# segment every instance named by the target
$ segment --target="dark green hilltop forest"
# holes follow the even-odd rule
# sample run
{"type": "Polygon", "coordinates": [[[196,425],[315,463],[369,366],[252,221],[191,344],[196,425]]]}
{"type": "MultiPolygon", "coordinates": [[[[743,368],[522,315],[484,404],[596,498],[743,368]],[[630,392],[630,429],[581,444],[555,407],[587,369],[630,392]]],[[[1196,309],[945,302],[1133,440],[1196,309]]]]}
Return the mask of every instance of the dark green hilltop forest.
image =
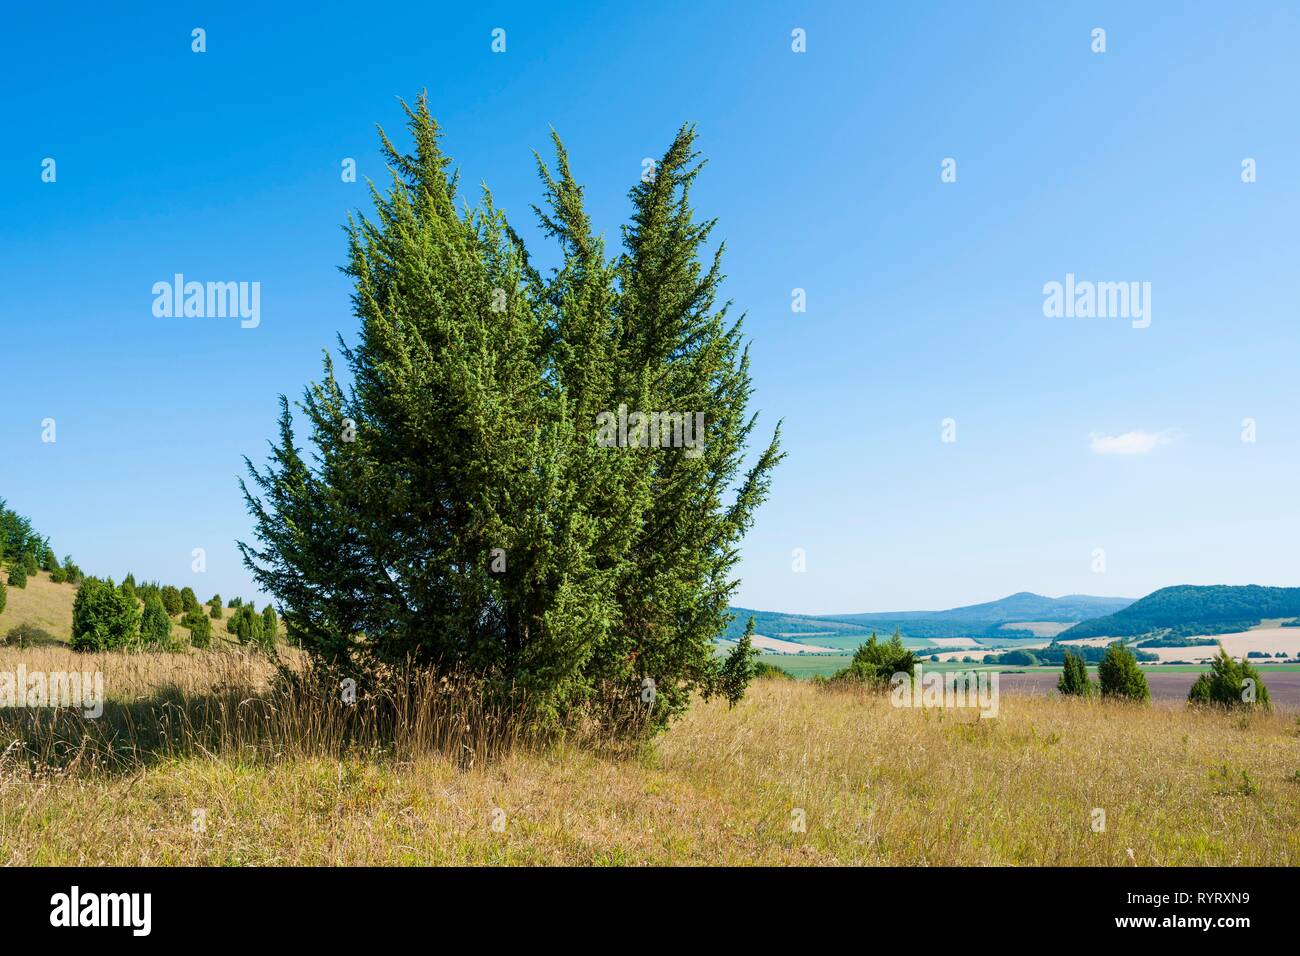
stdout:
{"type": "Polygon", "coordinates": [[[1160,589],[1115,613],[1078,623],[1058,636],[1062,640],[1092,637],[1126,637],[1159,633],[1175,636],[1181,635],[1225,633],[1246,629],[1268,619],[1300,616],[1300,588],[1213,585],[1209,586],[1178,585],[1160,589]]]}

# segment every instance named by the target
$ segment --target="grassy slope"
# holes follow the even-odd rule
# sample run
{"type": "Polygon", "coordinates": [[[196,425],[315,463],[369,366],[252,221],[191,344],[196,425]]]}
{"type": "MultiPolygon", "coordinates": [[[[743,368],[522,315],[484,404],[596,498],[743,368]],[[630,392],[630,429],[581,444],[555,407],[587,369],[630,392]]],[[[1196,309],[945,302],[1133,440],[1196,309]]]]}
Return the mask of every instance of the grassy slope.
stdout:
{"type": "Polygon", "coordinates": [[[77,588],[73,585],[51,583],[48,573],[41,572],[29,577],[26,588],[7,586],[7,598],[5,610],[0,613],[0,638],[14,626],[21,623],[29,623],[45,629],[61,641],[69,641],[71,633],[72,610],[77,588]]]}
{"type": "MultiPolygon", "coordinates": [[[[763,681],[734,710],[719,702],[697,706],[640,758],[616,759],[566,747],[523,753],[464,770],[435,755],[400,762],[380,756],[258,759],[237,751],[166,759],[130,773],[56,773],[32,778],[9,762],[0,775],[0,849],[12,864],[427,864],[431,863],[662,864],[1235,864],[1296,865],[1300,860],[1300,769],[1295,719],[1288,715],[1242,716],[1006,694],[997,720],[979,720],[973,712],[893,709],[884,698],[825,692],[801,683],[763,681]],[[798,808],[806,815],[806,833],[791,832],[791,814],[798,808]],[[1106,832],[1091,830],[1092,810],[1106,811],[1106,832]],[[493,808],[506,812],[506,832],[492,831],[493,808]],[[194,810],[206,810],[206,832],[193,832],[194,810]]],[[[182,678],[197,687],[239,672],[219,663],[230,654],[100,656],[110,694],[131,698],[182,678]]],[[[13,668],[19,651],[0,650],[0,669],[13,668]]],[[[42,666],[53,667],[60,652],[49,648],[42,666]]]]}
{"type": "MultiPolygon", "coordinates": [[[[41,572],[28,578],[26,589],[7,586],[7,600],[5,610],[0,613],[0,640],[14,625],[28,623],[43,628],[61,642],[70,642],[73,611],[77,590],[75,585],[53,583],[47,573],[41,572]]],[[[214,640],[234,641],[225,625],[232,611],[223,608],[223,619],[211,621],[214,640]]],[[[190,631],[180,625],[180,615],[172,618],[172,638],[184,646],[189,643],[190,631]]]]}

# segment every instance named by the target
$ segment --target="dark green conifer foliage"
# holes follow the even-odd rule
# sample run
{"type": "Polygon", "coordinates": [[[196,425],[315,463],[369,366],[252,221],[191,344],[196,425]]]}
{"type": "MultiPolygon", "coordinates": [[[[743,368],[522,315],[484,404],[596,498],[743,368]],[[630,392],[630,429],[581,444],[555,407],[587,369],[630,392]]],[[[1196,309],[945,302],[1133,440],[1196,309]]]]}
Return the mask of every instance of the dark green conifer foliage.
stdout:
{"type": "Polygon", "coordinates": [[[736,644],[723,660],[719,669],[718,692],[728,701],[729,707],[734,707],[743,697],[746,689],[755,676],[756,668],[754,658],[760,653],[753,647],[754,621],[752,615],[748,620],[746,629],[736,644]]]}
{"type": "Polygon", "coordinates": [[[84,579],[83,572],[73,560],[71,555],[65,555],[63,562],[63,566],[66,582],[75,585],[80,585],[84,579]]]}
{"type": "Polygon", "coordinates": [[[742,470],[750,431],[748,363],[739,327],[716,302],[720,253],[703,253],[713,223],[695,223],[687,195],[697,173],[691,129],[680,131],[654,179],[633,189],[634,214],[621,255],[611,260],[592,229],[559,138],[554,174],[539,160],[544,189],[543,230],[559,244],[564,262],[547,277],[540,274],[488,192],[475,208],[458,209],[457,183],[423,95],[407,112],[413,152],[402,152],[380,131],[393,182],[385,194],[372,187],[376,216],[348,223],[353,304],[362,326],[357,346],[343,347],[348,383],[340,382],[327,355],[322,380],[308,389],[300,405],[314,448],[305,457],[296,443],[290,404],[282,398],[279,435],[266,468],[248,467],[256,492],[244,489],[261,544],[240,546],[257,581],[280,604],[290,639],[325,661],[357,672],[410,658],[433,666],[467,668],[524,693],[541,716],[560,719],[577,708],[636,698],[647,679],[658,689],[651,723],[659,725],[685,706],[692,692],[718,689],[711,642],[726,626],[738,546],[780,456],[775,437],[746,472],[742,470]],[[700,449],[599,446],[597,418],[622,406],[641,412],[702,413],[706,424],[700,449]]]}
{"type": "Polygon", "coordinates": [[[72,650],[93,651],[109,650],[136,645],[139,641],[141,615],[137,602],[123,594],[112,582],[90,577],[82,582],[74,603],[71,642],[72,650]]]}
{"type": "Polygon", "coordinates": [[[834,675],[831,680],[861,682],[882,689],[887,686],[895,674],[901,673],[913,677],[915,672],[916,658],[912,651],[905,648],[900,631],[896,630],[888,641],[880,642],[874,632],[869,637],[868,641],[858,647],[849,665],[834,675]]]}
{"type": "Polygon", "coordinates": [[[1257,669],[1247,660],[1237,661],[1230,657],[1220,643],[1218,655],[1210,662],[1211,671],[1199,674],[1189,692],[1188,702],[1193,704],[1214,705],[1230,708],[1256,706],[1268,711],[1272,707],[1269,693],[1257,669]]]}
{"type": "Polygon", "coordinates": [[[144,605],[141,621],[141,642],[144,647],[155,650],[168,648],[171,643],[171,620],[159,596],[151,594],[144,605]]]}
{"type": "Polygon", "coordinates": [[[210,618],[204,614],[201,608],[195,608],[187,612],[181,621],[182,625],[190,630],[190,641],[192,646],[198,649],[205,649],[210,646],[212,637],[212,628],[210,618]]]}
{"type": "Polygon", "coordinates": [[[268,604],[264,609],[262,613],[262,625],[263,643],[269,646],[274,646],[277,638],[279,625],[276,613],[272,606],[268,604]]]}
{"type": "Polygon", "coordinates": [[[1132,650],[1117,642],[1110,645],[1098,668],[1101,696],[1145,701],[1151,698],[1147,680],[1138,664],[1132,650]]]}
{"type": "Polygon", "coordinates": [[[167,614],[172,616],[181,614],[184,609],[184,605],[180,590],[170,585],[161,587],[160,594],[162,602],[167,614]]]}
{"type": "Polygon", "coordinates": [[[1083,696],[1088,697],[1094,693],[1095,688],[1088,674],[1086,662],[1082,656],[1074,654],[1067,650],[1064,654],[1062,672],[1058,680],[1058,691],[1063,695],[1083,696]]]}
{"type": "Polygon", "coordinates": [[[227,623],[227,628],[231,634],[235,635],[241,644],[262,644],[264,639],[263,628],[263,619],[254,609],[251,605],[242,605],[234,611],[227,623]]]}

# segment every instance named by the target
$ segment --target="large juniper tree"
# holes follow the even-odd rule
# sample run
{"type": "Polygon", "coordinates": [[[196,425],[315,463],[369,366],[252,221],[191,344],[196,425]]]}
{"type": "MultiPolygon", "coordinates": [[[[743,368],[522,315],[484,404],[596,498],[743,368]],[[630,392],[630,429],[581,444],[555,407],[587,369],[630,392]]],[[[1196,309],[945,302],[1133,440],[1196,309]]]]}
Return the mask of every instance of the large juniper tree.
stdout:
{"type": "Polygon", "coordinates": [[[354,309],[361,322],[359,343],[339,345],[350,374],[341,382],[327,354],[322,377],[299,402],[315,451],[305,458],[296,440],[290,403],[282,397],[279,435],[266,468],[248,467],[256,490],[244,489],[261,545],[240,544],[250,571],[281,606],[290,638],[332,665],[362,671],[407,659],[484,674],[523,691],[542,714],[561,717],[575,706],[638,694],[653,681],[655,723],[682,709],[693,690],[716,691],[719,671],[709,643],[726,625],[738,547],[780,457],[776,435],[745,472],[750,381],[740,326],[717,301],[721,252],[704,253],[713,223],[694,220],[688,193],[697,172],[692,128],[681,129],[655,173],[632,190],[633,216],[619,255],[610,258],[585,213],[582,194],[558,137],[554,170],[539,161],[546,203],[537,211],[545,234],[559,242],[563,265],[542,276],[488,192],[474,208],[458,208],[457,183],[423,95],[406,113],[414,151],[402,152],[379,130],[393,180],[385,194],[371,186],[374,218],[357,216],[348,226],[354,309]],[[621,408],[704,416],[699,448],[659,447],[644,430],[616,448],[597,441],[599,419],[621,408]]]}

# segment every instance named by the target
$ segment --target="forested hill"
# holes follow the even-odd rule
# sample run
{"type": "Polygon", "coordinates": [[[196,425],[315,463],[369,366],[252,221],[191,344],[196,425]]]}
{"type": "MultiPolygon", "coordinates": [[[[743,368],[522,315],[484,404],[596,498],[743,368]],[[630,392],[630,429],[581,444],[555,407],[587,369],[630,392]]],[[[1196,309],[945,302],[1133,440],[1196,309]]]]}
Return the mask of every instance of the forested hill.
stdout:
{"type": "Polygon", "coordinates": [[[1034,621],[1082,621],[1113,613],[1133,603],[1133,598],[1072,595],[1054,598],[1028,592],[1018,592],[999,600],[938,611],[873,612],[843,615],[829,615],[826,619],[859,624],[876,625],[880,622],[931,620],[939,622],[962,622],[999,623],[1034,621]]]}
{"type": "Polygon", "coordinates": [[[735,617],[722,637],[733,640],[742,633],[749,616],[755,616],[757,633],[800,641],[802,635],[834,636],[860,636],[864,641],[871,632],[887,634],[898,628],[904,636],[925,639],[959,637],[1034,637],[1033,630],[1015,628],[1016,622],[1074,622],[1109,614],[1132,603],[1132,598],[1073,595],[1053,598],[1026,592],[1020,592],[995,601],[938,611],[904,611],[830,615],[799,615],[732,607],[735,617]]]}
{"type": "Polygon", "coordinates": [[[1166,631],[1181,635],[1221,633],[1251,627],[1264,619],[1300,616],[1300,588],[1219,585],[1209,586],[1180,585],[1160,589],[1117,612],[1077,624],[1059,635],[1058,640],[1091,637],[1126,637],[1166,631]]]}

